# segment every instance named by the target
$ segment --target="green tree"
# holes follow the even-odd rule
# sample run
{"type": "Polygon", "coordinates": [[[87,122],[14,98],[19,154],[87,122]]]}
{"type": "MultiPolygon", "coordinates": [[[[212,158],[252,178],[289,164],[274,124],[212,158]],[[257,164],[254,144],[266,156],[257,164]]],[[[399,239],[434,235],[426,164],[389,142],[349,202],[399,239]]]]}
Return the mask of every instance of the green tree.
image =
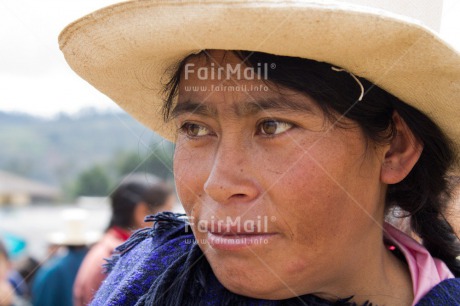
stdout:
{"type": "Polygon", "coordinates": [[[146,160],[146,166],[149,171],[150,172],[166,180],[173,178],[173,174],[172,170],[173,164],[173,153],[174,149],[172,145],[168,145],[168,142],[161,145],[152,146],[148,153],[147,151],[148,157],[146,160]]]}
{"type": "Polygon", "coordinates": [[[145,165],[143,165],[141,157],[138,152],[132,151],[126,151],[124,152],[119,152],[114,158],[114,169],[117,175],[121,177],[128,174],[132,172],[139,172],[144,171],[145,165]]]}
{"type": "Polygon", "coordinates": [[[110,180],[109,176],[106,171],[101,165],[95,165],[90,168],[80,173],[76,181],[75,194],[77,196],[104,196],[108,194],[110,184],[110,180]]]}
{"type": "Polygon", "coordinates": [[[122,177],[123,176],[135,172],[148,172],[166,180],[173,178],[172,167],[173,145],[163,144],[160,145],[153,145],[145,152],[139,153],[141,152],[130,151],[120,152],[113,158],[113,168],[118,176],[122,177]]]}

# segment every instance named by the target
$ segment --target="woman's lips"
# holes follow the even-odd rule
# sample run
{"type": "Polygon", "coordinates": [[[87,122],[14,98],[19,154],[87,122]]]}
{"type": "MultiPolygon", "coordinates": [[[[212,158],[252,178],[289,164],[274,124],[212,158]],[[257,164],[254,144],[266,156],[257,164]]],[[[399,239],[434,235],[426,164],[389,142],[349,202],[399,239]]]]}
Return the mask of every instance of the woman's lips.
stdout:
{"type": "Polygon", "coordinates": [[[207,242],[212,248],[216,249],[232,251],[238,250],[249,247],[258,246],[263,246],[268,244],[276,234],[274,233],[220,233],[212,232],[208,231],[207,236],[207,242]]]}
{"type": "Polygon", "coordinates": [[[206,232],[207,236],[207,241],[205,242],[215,249],[233,251],[243,249],[249,247],[263,246],[269,244],[272,239],[278,234],[269,228],[268,221],[262,218],[242,220],[238,218],[231,218],[227,220],[213,220],[208,222],[202,221],[198,224],[198,231],[206,232]]]}

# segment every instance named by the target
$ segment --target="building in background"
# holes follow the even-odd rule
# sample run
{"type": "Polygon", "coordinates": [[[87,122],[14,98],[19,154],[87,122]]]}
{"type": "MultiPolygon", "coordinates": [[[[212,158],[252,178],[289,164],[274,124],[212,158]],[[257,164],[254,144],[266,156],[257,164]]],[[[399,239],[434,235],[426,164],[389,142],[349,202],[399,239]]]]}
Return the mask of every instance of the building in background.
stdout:
{"type": "Polygon", "coordinates": [[[50,186],[40,182],[31,180],[5,171],[0,171],[0,206],[17,206],[26,205],[39,202],[55,202],[60,196],[60,191],[57,187],[50,186]]]}

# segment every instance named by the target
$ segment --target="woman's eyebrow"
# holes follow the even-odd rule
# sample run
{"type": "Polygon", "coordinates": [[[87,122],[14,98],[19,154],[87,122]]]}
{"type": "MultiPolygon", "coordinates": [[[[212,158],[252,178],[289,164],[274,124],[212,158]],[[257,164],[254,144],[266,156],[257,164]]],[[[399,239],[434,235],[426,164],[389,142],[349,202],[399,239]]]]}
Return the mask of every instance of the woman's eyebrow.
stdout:
{"type": "Polygon", "coordinates": [[[299,99],[292,99],[281,97],[276,98],[265,98],[238,104],[234,105],[235,113],[239,116],[251,116],[261,112],[270,110],[274,111],[293,112],[302,112],[313,113],[312,107],[309,102],[303,101],[299,99]]]}
{"type": "MultiPolygon", "coordinates": [[[[314,113],[309,102],[297,99],[275,98],[261,98],[261,99],[243,102],[234,103],[231,107],[235,116],[244,117],[253,116],[261,112],[268,111],[299,112],[314,113]]],[[[195,114],[208,117],[215,117],[218,115],[218,111],[215,107],[204,102],[198,102],[190,100],[185,100],[187,101],[180,102],[175,106],[171,112],[171,117],[172,119],[184,114],[195,114]]]]}

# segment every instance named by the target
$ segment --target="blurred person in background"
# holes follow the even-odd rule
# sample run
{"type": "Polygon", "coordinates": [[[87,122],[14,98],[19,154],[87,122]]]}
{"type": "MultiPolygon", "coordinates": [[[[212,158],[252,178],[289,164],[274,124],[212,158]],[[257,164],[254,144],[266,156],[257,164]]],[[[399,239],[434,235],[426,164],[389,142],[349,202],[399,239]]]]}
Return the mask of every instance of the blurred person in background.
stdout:
{"type": "Polygon", "coordinates": [[[106,276],[103,272],[104,259],[110,257],[114,249],[128,239],[133,231],[150,225],[144,222],[145,216],[163,211],[172,211],[175,200],[172,189],[168,187],[165,183],[150,175],[142,174],[134,174],[124,179],[120,186],[111,194],[111,204],[112,214],[110,222],[105,234],[101,240],[91,249],[85,258],[78,272],[74,287],[74,305],[79,306],[88,304],[106,276]]]}
{"type": "Polygon", "coordinates": [[[100,239],[100,234],[96,232],[86,231],[84,222],[87,216],[86,211],[78,209],[73,209],[62,212],[65,222],[65,228],[63,232],[53,233],[47,237],[49,242],[53,246],[59,246],[58,251],[40,267],[36,274],[32,283],[32,304],[38,306],[57,306],[72,305],[72,291],[74,282],[79,268],[90,246],[100,239]]]}
{"type": "Polygon", "coordinates": [[[21,298],[16,292],[15,288],[9,279],[9,275],[15,270],[12,270],[12,265],[9,259],[8,251],[2,241],[0,239],[0,306],[26,306],[30,305],[27,301],[21,298]]]}
{"type": "Polygon", "coordinates": [[[8,274],[10,266],[8,255],[6,249],[0,240],[0,306],[8,306],[12,305],[14,297],[14,289],[8,280],[8,274]]]}
{"type": "Polygon", "coordinates": [[[8,280],[14,289],[16,295],[22,298],[29,298],[29,287],[25,277],[21,274],[20,270],[22,262],[18,259],[25,259],[26,254],[26,250],[27,244],[24,238],[12,233],[4,231],[1,231],[0,235],[3,246],[3,253],[8,259],[10,263],[8,274],[8,280]]]}
{"type": "Polygon", "coordinates": [[[14,286],[16,293],[27,300],[31,300],[31,292],[30,292],[33,280],[35,275],[38,270],[40,263],[36,258],[30,255],[28,255],[14,262],[15,271],[20,275],[16,274],[12,276],[10,273],[10,283],[16,282],[14,286]],[[18,283],[18,282],[18,280],[22,279],[22,282],[18,283]]]}

